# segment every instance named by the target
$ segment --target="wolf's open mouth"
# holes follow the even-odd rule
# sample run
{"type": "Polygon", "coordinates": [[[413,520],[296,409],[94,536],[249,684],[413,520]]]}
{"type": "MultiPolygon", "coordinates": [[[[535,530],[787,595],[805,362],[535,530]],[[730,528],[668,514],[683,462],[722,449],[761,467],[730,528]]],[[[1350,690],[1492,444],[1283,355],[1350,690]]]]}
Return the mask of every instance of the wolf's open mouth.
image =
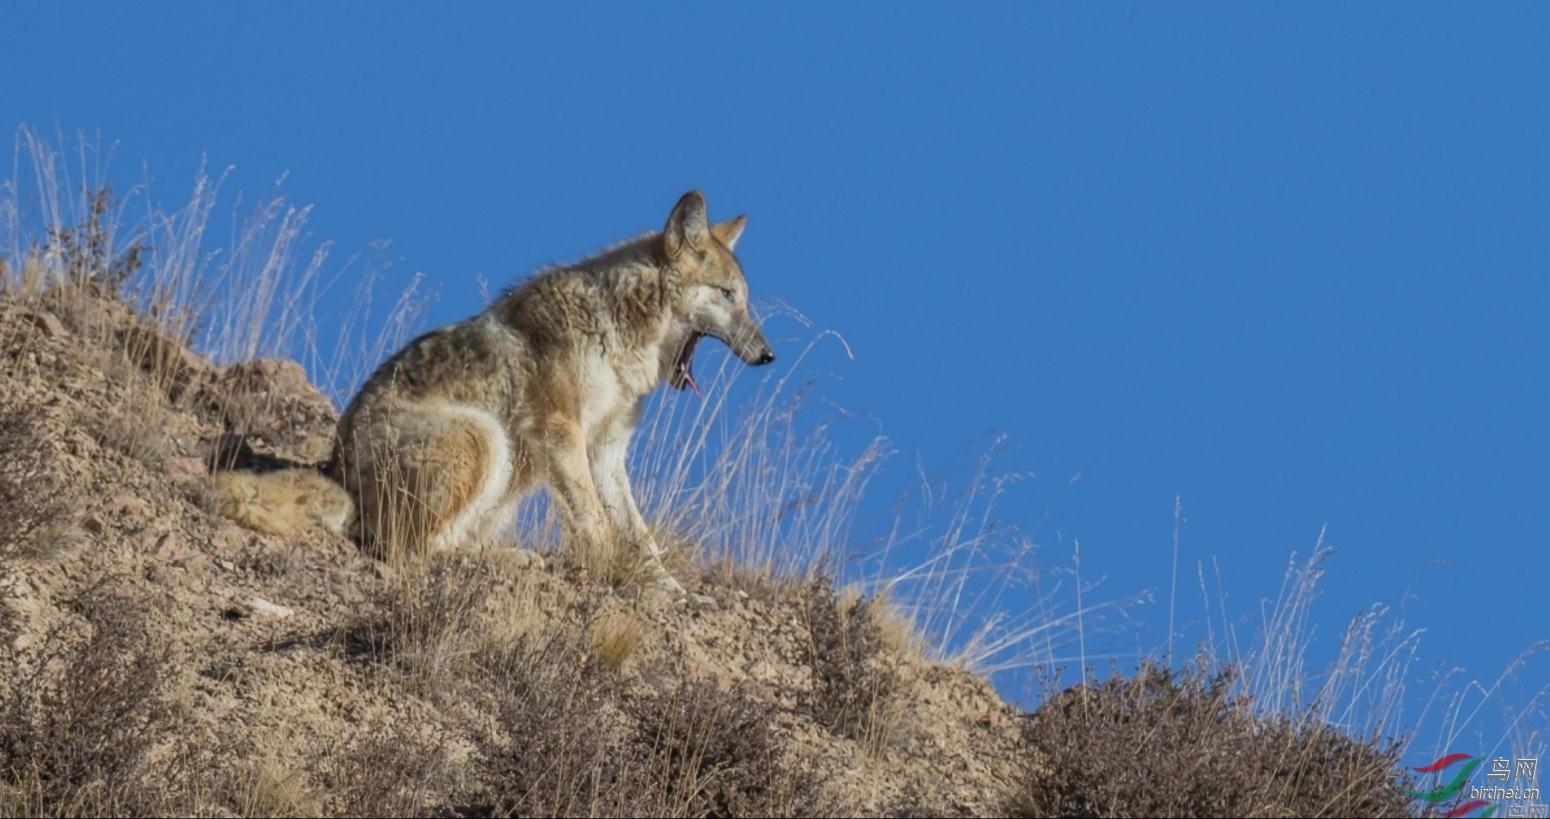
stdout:
{"type": "Polygon", "coordinates": [[[697,395],[702,394],[693,377],[692,370],[692,360],[696,345],[701,336],[699,332],[692,332],[685,343],[676,361],[670,381],[671,386],[679,390],[690,389],[697,395]]]}

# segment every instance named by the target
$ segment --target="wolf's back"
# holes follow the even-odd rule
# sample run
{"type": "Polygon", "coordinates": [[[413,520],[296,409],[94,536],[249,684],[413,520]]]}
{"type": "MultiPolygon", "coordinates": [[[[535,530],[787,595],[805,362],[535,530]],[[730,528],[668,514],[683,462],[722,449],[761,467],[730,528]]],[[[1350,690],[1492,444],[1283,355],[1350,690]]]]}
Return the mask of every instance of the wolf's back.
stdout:
{"type": "Polygon", "coordinates": [[[217,473],[214,477],[219,512],[245,527],[256,531],[289,537],[319,527],[342,535],[355,515],[354,503],[343,487],[318,471],[304,467],[265,472],[238,470],[217,473]]]}

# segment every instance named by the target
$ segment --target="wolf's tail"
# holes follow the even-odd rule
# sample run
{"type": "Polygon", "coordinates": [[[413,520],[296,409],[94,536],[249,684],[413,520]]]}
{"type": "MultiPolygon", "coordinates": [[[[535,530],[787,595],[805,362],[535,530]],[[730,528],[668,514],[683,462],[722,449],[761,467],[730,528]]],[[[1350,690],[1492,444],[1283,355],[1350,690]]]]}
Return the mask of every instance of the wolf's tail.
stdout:
{"type": "Polygon", "coordinates": [[[352,499],[343,487],[314,468],[298,467],[261,472],[246,469],[218,472],[214,476],[218,512],[243,526],[256,531],[283,536],[294,536],[309,529],[322,528],[343,535],[356,514],[352,499]]]}

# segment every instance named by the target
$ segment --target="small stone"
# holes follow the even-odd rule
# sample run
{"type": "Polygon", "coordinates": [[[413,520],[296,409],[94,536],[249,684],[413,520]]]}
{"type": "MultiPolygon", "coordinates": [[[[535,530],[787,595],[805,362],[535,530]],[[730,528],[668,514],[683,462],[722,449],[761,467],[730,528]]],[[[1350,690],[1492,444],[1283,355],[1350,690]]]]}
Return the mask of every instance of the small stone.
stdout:
{"type": "Polygon", "coordinates": [[[24,315],[33,323],[35,327],[46,335],[52,337],[61,337],[68,334],[59,319],[50,312],[39,310],[27,311],[24,315]]]}
{"type": "Polygon", "coordinates": [[[272,616],[278,618],[286,618],[294,614],[294,610],[289,607],[271,602],[260,597],[253,597],[244,604],[244,608],[248,613],[272,616]]]}
{"type": "Polygon", "coordinates": [[[166,469],[168,476],[175,480],[185,480],[205,477],[209,474],[204,460],[198,457],[173,457],[166,460],[166,469]]]}
{"type": "Polygon", "coordinates": [[[701,594],[690,594],[687,599],[688,607],[694,610],[711,610],[717,608],[717,602],[712,596],[701,594]]]}

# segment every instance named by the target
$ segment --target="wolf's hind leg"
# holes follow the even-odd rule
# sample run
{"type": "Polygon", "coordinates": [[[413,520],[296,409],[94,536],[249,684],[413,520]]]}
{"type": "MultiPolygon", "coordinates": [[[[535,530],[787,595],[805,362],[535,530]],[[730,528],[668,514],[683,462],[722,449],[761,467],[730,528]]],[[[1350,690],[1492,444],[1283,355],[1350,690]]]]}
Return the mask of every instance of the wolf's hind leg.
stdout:
{"type": "Polygon", "coordinates": [[[391,421],[392,433],[372,437],[383,444],[359,459],[362,508],[359,520],[363,541],[382,558],[459,546],[476,533],[476,523],[505,495],[513,462],[505,433],[488,413],[473,408],[451,405],[402,414],[391,421]]]}
{"type": "Polygon", "coordinates": [[[437,525],[428,532],[430,548],[437,550],[472,545],[469,541],[489,535],[484,524],[508,493],[513,467],[513,455],[508,437],[498,421],[488,413],[472,407],[453,405],[438,410],[444,425],[441,433],[427,450],[424,471],[434,473],[425,500],[437,519],[437,525]]]}

